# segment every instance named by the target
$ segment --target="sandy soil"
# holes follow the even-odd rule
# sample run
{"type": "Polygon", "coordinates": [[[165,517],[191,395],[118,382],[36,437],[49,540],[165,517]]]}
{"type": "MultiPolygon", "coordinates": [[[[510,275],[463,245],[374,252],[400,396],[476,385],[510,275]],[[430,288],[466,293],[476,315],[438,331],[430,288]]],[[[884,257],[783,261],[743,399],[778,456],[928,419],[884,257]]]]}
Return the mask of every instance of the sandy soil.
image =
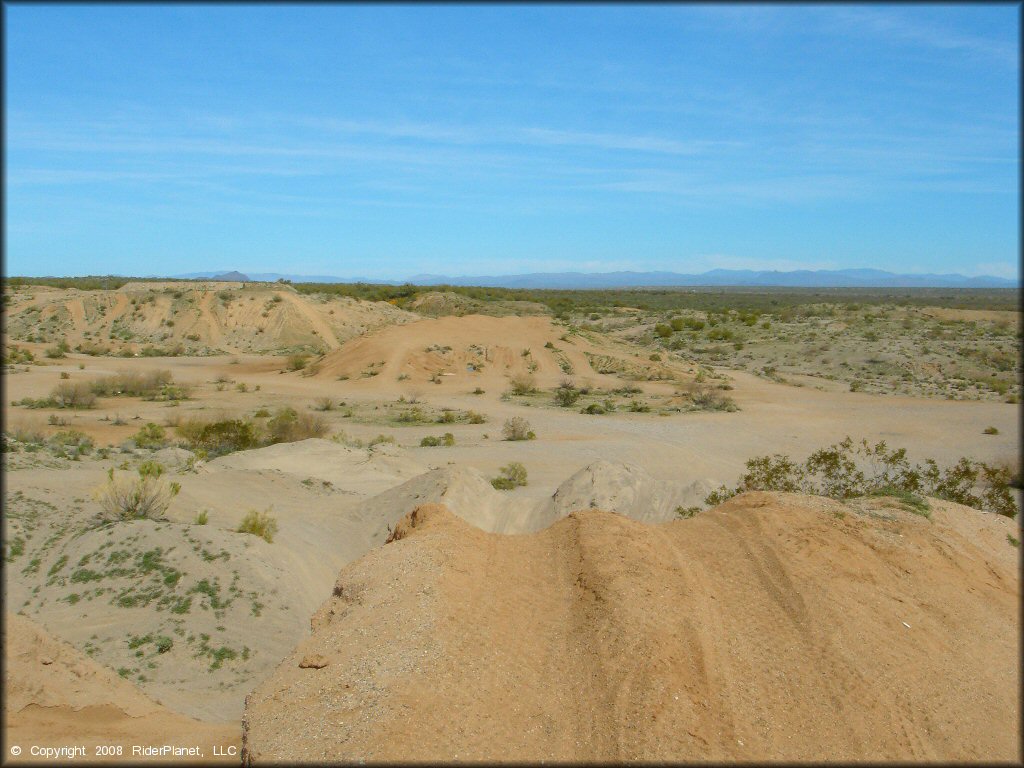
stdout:
{"type": "Polygon", "coordinates": [[[26,618],[9,612],[4,615],[4,643],[5,665],[4,694],[5,764],[38,763],[52,764],[62,760],[43,754],[32,755],[32,748],[84,747],[84,757],[74,758],[79,762],[122,762],[133,759],[133,746],[199,747],[197,754],[161,755],[147,756],[145,761],[238,763],[238,758],[228,753],[240,746],[240,731],[235,724],[212,725],[179,715],[146,697],[133,685],[54,637],[26,618]],[[97,747],[121,747],[122,755],[97,755],[97,747]],[[14,745],[21,748],[21,755],[14,757],[9,752],[14,745]]]}
{"type": "Polygon", "coordinates": [[[482,533],[437,504],[420,507],[398,526],[392,542],[341,571],[332,595],[313,618],[314,631],[249,698],[244,722],[247,757],[255,764],[280,760],[336,761],[561,760],[1012,760],[1018,758],[1017,561],[1004,542],[1010,521],[939,503],[932,522],[882,503],[853,506],[793,495],[747,494],[693,519],[651,526],[595,510],[577,513],[534,535],[504,536],[482,533]]]}
{"type": "MultiPolygon", "coordinates": [[[[691,368],[662,365],[596,336],[568,336],[546,318],[467,317],[408,321],[349,341],[357,326],[306,326],[342,345],[319,362],[319,373],[285,371],[285,357],[253,354],[127,359],[79,355],[11,369],[4,375],[6,428],[33,422],[45,435],[74,428],[115,449],[108,458],[58,459],[45,451],[5,454],[5,544],[20,537],[24,552],[7,561],[4,602],[115,678],[175,716],[237,733],[246,695],[259,685],[263,699],[309,640],[310,620],[344,566],[365,574],[352,605],[344,660],[356,692],[338,693],[345,728],[309,744],[313,756],[344,742],[347,756],[443,759],[444,712],[458,712],[465,723],[452,737],[461,757],[616,759],[704,754],[713,759],[801,758],[1013,759],[1017,744],[1003,732],[1016,704],[1005,702],[1017,623],[1015,527],[1004,519],[940,505],[931,523],[895,510],[850,507],[840,519],[828,502],[782,498],[777,507],[735,506],[674,523],[675,507],[698,503],[712,485],[734,482],[750,456],[780,452],[798,459],[847,435],[907,447],[911,458],[1013,460],[1019,455],[1019,407],[1003,403],[951,401],[793,387],[727,370],[738,412],[584,414],[553,405],[550,392],[519,403],[501,398],[511,374],[532,371],[540,387],[555,387],[565,375],[563,360],[595,387],[637,386],[647,398],[667,397],[674,383],[625,377],[628,370],[693,378],[691,368]],[[339,406],[321,414],[340,441],[313,440],[243,452],[188,466],[185,455],[118,448],[149,420],[161,425],[179,417],[246,416],[287,405],[306,410],[326,396],[339,406]],[[111,468],[128,473],[149,457],[162,461],[181,488],[162,523],[139,521],[96,530],[94,492],[111,468]],[[169,369],[193,394],[179,404],[109,396],[83,411],[12,407],[11,400],[44,397],[63,379],[87,381],[122,370],[169,369]],[[479,411],[486,422],[401,426],[371,415],[410,395],[427,407],[479,411]],[[445,546],[425,546],[432,525],[386,547],[382,543],[410,509],[427,502],[442,502],[463,521],[438,524],[445,546]],[[270,510],[280,525],[273,543],[234,531],[249,510],[270,510]],[[488,481],[513,460],[526,465],[529,485],[497,492],[488,481]],[[512,415],[528,419],[537,440],[502,441],[501,424],[512,415]],[[595,372],[588,353],[621,363],[620,375],[595,372]],[[419,447],[421,437],[453,433],[455,447],[419,447]],[[903,621],[932,633],[906,646],[903,621]],[[365,681],[378,664],[395,672],[384,685],[365,681]],[[425,707],[423,690],[441,690],[444,706],[425,707]],[[173,638],[166,654],[139,638],[173,638]],[[356,446],[382,433],[397,445],[356,446]],[[420,689],[407,676],[414,669],[429,670],[420,689]],[[340,403],[359,404],[359,418],[347,417],[340,403]],[[982,669],[981,654],[994,653],[995,665],[982,669]],[[360,374],[383,359],[377,376],[360,374]],[[124,551],[132,568],[110,558],[124,551]],[[189,597],[189,611],[170,610],[189,597]],[[567,519],[570,511],[603,509],[567,519]],[[386,648],[366,640],[394,639],[386,648]]],[[[99,697],[45,704],[29,700],[12,722],[26,733],[72,733],[77,717],[127,735],[135,725],[113,709],[128,700],[99,697]]],[[[289,717],[260,704],[253,756],[282,755],[281,726],[289,717]]],[[[64,310],[76,325],[96,311],[84,298],[64,310]]],[[[294,699],[294,706],[327,706],[314,688],[294,699]]],[[[302,316],[291,300],[267,300],[285,317],[302,316]]],[[[228,340],[247,316],[238,309],[221,331],[228,340]]],[[[32,659],[11,657],[16,675],[33,676],[32,659]]],[[[106,314],[131,313],[127,293],[106,314]]],[[[170,739],[174,724],[146,727],[170,739]]]]}

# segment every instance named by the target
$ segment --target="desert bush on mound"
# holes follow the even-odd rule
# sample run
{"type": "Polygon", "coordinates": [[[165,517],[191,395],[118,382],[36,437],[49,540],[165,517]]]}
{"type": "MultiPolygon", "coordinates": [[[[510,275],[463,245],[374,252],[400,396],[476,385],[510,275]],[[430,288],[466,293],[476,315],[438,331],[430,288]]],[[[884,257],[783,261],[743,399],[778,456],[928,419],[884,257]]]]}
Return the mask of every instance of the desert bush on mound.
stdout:
{"type": "Polygon", "coordinates": [[[276,410],[263,426],[249,419],[223,419],[208,421],[200,419],[190,419],[176,424],[176,430],[188,448],[212,458],[236,451],[245,450],[279,443],[290,442],[325,436],[328,431],[326,421],[321,417],[311,413],[297,411],[290,407],[283,407],[276,410]]]}
{"type": "Polygon", "coordinates": [[[276,519],[270,516],[270,507],[263,513],[251,509],[236,528],[236,532],[250,534],[259,536],[269,543],[273,543],[273,536],[278,532],[278,525],[276,519]]]}
{"type": "Polygon", "coordinates": [[[267,423],[266,428],[267,432],[266,443],[270,444],[303,440],[310,438],[322,437],[328,433],[327,422],[321,417],[306,412],[300,413],[290,407],[284,407],[277,410],[267,423]]]}
{"type": "Polygon", "coordinates": [[[906,456],[906,448],[890,449],[883,440],[871,446],[866,439],[856,445],[849,436],[839,443],[813,452],[801,466],[782,454],[750,458],[746,463],[747,471],[733,490],[721,485],[704,500],[706,504],[715,505],[741,492],[756,490],[807,493],[841,500],[865,495],[882,495],[893,496],[922,511],[923,496],[935,497],[1013,518],[1018,514],[1017,504],[1011,489],[1016,479],[1010,464],[990,465],[963,457],[953,466],[941,470],[934,459],[926,459],[923,464],[911,465],[906,456]]]}
{"type": "Polygon", "coordinates": [[[87,383],[63,381],[51,392],[50,399],[57,408],[70,408],[75,409],[92,407],[97,399],[87,383]]]}
{"type": "Polygon", "coordinates": [[[520,462],[513,462],[499,469],[500,475],[492,479],[491,483],[494,488],[500,490],[511,490],[518,486],[527,486],[527,470],[520,462]]]}
{"type": "Polygon", "coordinates": [[[508,419],[504,423],[502,431],[505,440],[510,441],[528,440],[535,439],[535,434],[531,431],[529,423],[524,418],[516,416],[508,419]]]}
{"type": "Polygon", "coordinates": [[[190,419],[179,424],[176,428],[177,434],[183,438],[190,449],[203,452],[211,458],[236,451],[254,448],[260,446],[260,441],[256,426],[252,421],[237,419],[228,419],[208,422],[197,419],[190,419]]]}
{"type": "Polygon", "coordinates": [[[180,489],[178,483],[168,483],[162,478],[163,466],[155,462],[144,462],[138,469],[138,478],[127,478],[115,474],[114,468],[108,469],[108,482],[97,491],[97,499],[102,509],[101,518],[107,522],[141,519],[157,519],[161,518],[180,489]]]}

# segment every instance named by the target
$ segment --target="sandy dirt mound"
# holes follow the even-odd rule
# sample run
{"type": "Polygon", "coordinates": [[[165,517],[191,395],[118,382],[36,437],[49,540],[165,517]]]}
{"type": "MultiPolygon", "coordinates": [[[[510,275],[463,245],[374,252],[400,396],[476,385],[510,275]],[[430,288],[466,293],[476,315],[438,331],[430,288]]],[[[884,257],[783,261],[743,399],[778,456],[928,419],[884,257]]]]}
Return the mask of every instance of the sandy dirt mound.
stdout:
{"type": "Polygon", "coordinates": [[[496,317],[479,315],[421,320],[401,327],[386,328],[347,343],[340,349],[330,353],[320,362],[319,376],[334,378],[342,377],[354,381],[364,380],[376,388],[383,382],[406,381],[410,384],[431,386],[431,380],[502,390],[507,388],[509,377],[531,375],[539,387],[555,387],[564,379],[587,380],[595,384],[620,384],[617,375],[625,371],[649,371],[644,376],[670,378],[671,373],[665,365],[656,365],[620,350],[610,350],[578,335],[568,335],[565,329],[545,317],[496,317]]]}
{"type": "Polygon", "coordinates": [[[437,504],[419,508],[396,526],[391,542],[343,569],[330,597],[312,619],[313,632],[249,698],[243,723],[246,757],[255,764],[277,760],[785,760],[1018,760],[1018,552],[1005,544],[1012,522],[936,500],[931,520],[896,509],[885,500],[854,505],[788,494],[749,493],[688,520],[653,526],[597,510],[579,512],[534,535],[504,536],[481,532],[437,504]]]}
{"type": "Polygon", "coordinates": [[[414,507],[429,503],[441,503],[457,516],[476,527],[491,533],[515,534],[536,532],[577,510],[599,508],[647,522],[664,522],[678,518],[677,508],[701,504],[708,493],[720,484],[710,479],[700,479],[687,484],[657,480],[644,470],[634,465],[599,460],[581,469],[561,484],[551,497],[544,499],[525,498],[496,490],[482,473],[470,467],[443,467],[424,473],[369,499],[350,513],[359,515],[374,544],[382,542],[398,522],[414,507]]]}
{"type": "Polygon", "coordinates": [[[545,305],[539,303],[519,300],[497,301],[481,301],[459,293],[435,291],[420,294],[408,307],[422,315],[434,317],[453,315],[484,314],[497,316],[520,315],[550,315],[550,309],[545,305]]]}
{"type": "Polygon", "coordinates": [[[543,522],[537,530],[577,510],[592,508],[612,512],[645,522],[667,522],[678,517],[678,509],[702,504],[707,495],[721,484],[711,479],[702,479],[686,484],[657,480],[640,466],[599,460],[585,467],[561,484],[540,515],[543,522]]]}
{"type": "Polygon", "coordinates": [[[59,289],[36,286],[13,293],[3,312],[9,340],[51,344],[65,338],[72,348],[98,354],[113,354],[175,350],[179,354],[209,354],[219,351],[236,353],[307,349],[325,351],[336,348],[349,339],[382,326],[412,321],[418,317],[384,302],[367,302],[346,297],[301,295],[289,286],[255,283],[186,283],[144,281],[127,283],[119,290],[95,290],[59,289]]]}
{"type": "MultiPolygon", "coordinates": [[[[23,746],[20,761],[5,755],[5,762],[31,762],[30,745],[55,745],[69,744],[86,746],[86,760],[96,760],[95,747],[99,745],[199,745],[205,761],[214,760],[213,747],[239,746],[240,732],[236,725],[212,725],[199,722],[170,711],[144,695],[133,685],[65,643],[56,639],[27,618],[8,612],[4,618],[5,677],[4,686],[6,744],[23,746]]],[[[130,746],[122,758],[131,760],[130,746]]]]}

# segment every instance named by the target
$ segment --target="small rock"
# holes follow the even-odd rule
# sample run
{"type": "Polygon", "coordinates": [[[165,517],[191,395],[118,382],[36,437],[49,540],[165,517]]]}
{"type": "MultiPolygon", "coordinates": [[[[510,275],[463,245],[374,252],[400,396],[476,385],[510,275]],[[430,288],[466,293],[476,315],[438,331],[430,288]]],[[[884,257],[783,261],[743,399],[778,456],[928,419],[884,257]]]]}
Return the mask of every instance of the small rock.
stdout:
{"type": "Polygon", "coordinates": [[[316,669],[320,669],[326,667],[330,663],[327,658],[320,654],[308,654],[302,658],[298,666],[305,669],[311,668],[316,669]]]}
{"type": "Polygon", "coordinates": [[[41,664],[46,665],[51,665],[54,661],[51,657],[45,656],[44,656],[40,658],[40,660],[41,664]]]}

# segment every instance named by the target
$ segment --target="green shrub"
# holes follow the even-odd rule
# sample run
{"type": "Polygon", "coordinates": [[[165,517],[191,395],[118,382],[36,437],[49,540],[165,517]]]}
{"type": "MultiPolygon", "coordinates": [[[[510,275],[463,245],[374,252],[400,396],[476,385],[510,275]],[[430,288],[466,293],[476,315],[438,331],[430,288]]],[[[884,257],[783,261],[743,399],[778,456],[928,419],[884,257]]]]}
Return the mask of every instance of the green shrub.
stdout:
{"type": "Polygon", "coordinates": [[[999,434],[999,430],[994,426],[990,426],[983,429],[983,434],[990,435],[995,435],[999,434]]]}
{"type": "Polygon", "coordinates": [[[877,497],[883,496],[896,498],[903,504],[912,508],[912,511],[930,518],[930,506],[926,499],[908,490],[891,486],[882,486],[871,491],[869,495],[877,497]]]}
{"type": "Polygon", "coordinates": [[[156,449],[164,447],[167,443],[165,430],[162,426],[152,423],[147,423],[132,438],[138,448],[156,449]]]}
{"type": "Polygon", "coordinates": [[[284,407],[279,409],[266,425],[267,433],[266,442],[270,444],[296,441],[325,436],[328,431],[327,423],[323,418],[309,413],[300,413],[290,407],[284,407]]]}
{"type": "Polygon", "coordinates": [[[291,354],[287,359],[286,366],[287,370],[292,371],[298,371],[303,370],[307,366],[309,359],[309,355],[304,353],[291,354]]]}
{"type": "Polygon", "coordinates": [[[70,347],[65,339],[61,339],[56,345],[45,350],[45,357],[56,359],[61,359],[66,357],[66,353],[70,351],[70,347]]]}
{"type": "Polygon", "coordinates": [[[527,485],[527,470],[520,462],[512,462],[509,464],[500,468],[500,475],[492,479],[491,483],[494,488],[500,490],[510,490],[516,487],[527,485]]]}
{"type": "Polygon", "coordinates": [[[265,512],[259,512],[255,510],[250,510],[240,523],[236,530],[237,532],[250,534],[259,536],[269,543],[272,543],[274,534],[278,532],[278,525],[276,519],[270,516],[270,508],[265,512]]]}
{"type": "Polygon", "coordinates": [[[198,513],[194,522],[194,524],[199,525],[206,525],[208,522],[208,511],[204,510],[198,513]]]}
{"type": "Polygon", "coordinates": [[[911,465],[906,457],[906,449],[889,449],[884,440],[871,446],[866,439],[857,444],[848,437],[838,443],[812,453],[802,466],[781,455],[754,457],[746,462],[747,469],[736,488],[731,490],[723,486],[707,497],[705,504],[717,504],[738,493],[755,490],[809,493],[839,499],[870,495],[894,496],[920,513],[927,512],[927,495],[1013,518],[1018,514],[1017,504],[1012,489],[1019,480],[1010,464],[990,465],[963,457],[954,465],[942,470],[933,459],[926,459],[923,465],[911,465]]]}
{"type": "Polygon", "coordinates": [[[555,392],[555,402],[562,407],[571,407],[577,402],[580,396],[580,392],[570,383],[564,382],[555,392]]]}
{"type": "Polygon", "coordinates": [[[190,449],[205,452],[207,456],[214,457],[241,450],[247,450],[258,446],[260,442],[255,425],[248,420],[230,419],[208,422],[196,419],[192,419],[178,425],[176,429],[179,435],[183,438],[190,449]]]}

